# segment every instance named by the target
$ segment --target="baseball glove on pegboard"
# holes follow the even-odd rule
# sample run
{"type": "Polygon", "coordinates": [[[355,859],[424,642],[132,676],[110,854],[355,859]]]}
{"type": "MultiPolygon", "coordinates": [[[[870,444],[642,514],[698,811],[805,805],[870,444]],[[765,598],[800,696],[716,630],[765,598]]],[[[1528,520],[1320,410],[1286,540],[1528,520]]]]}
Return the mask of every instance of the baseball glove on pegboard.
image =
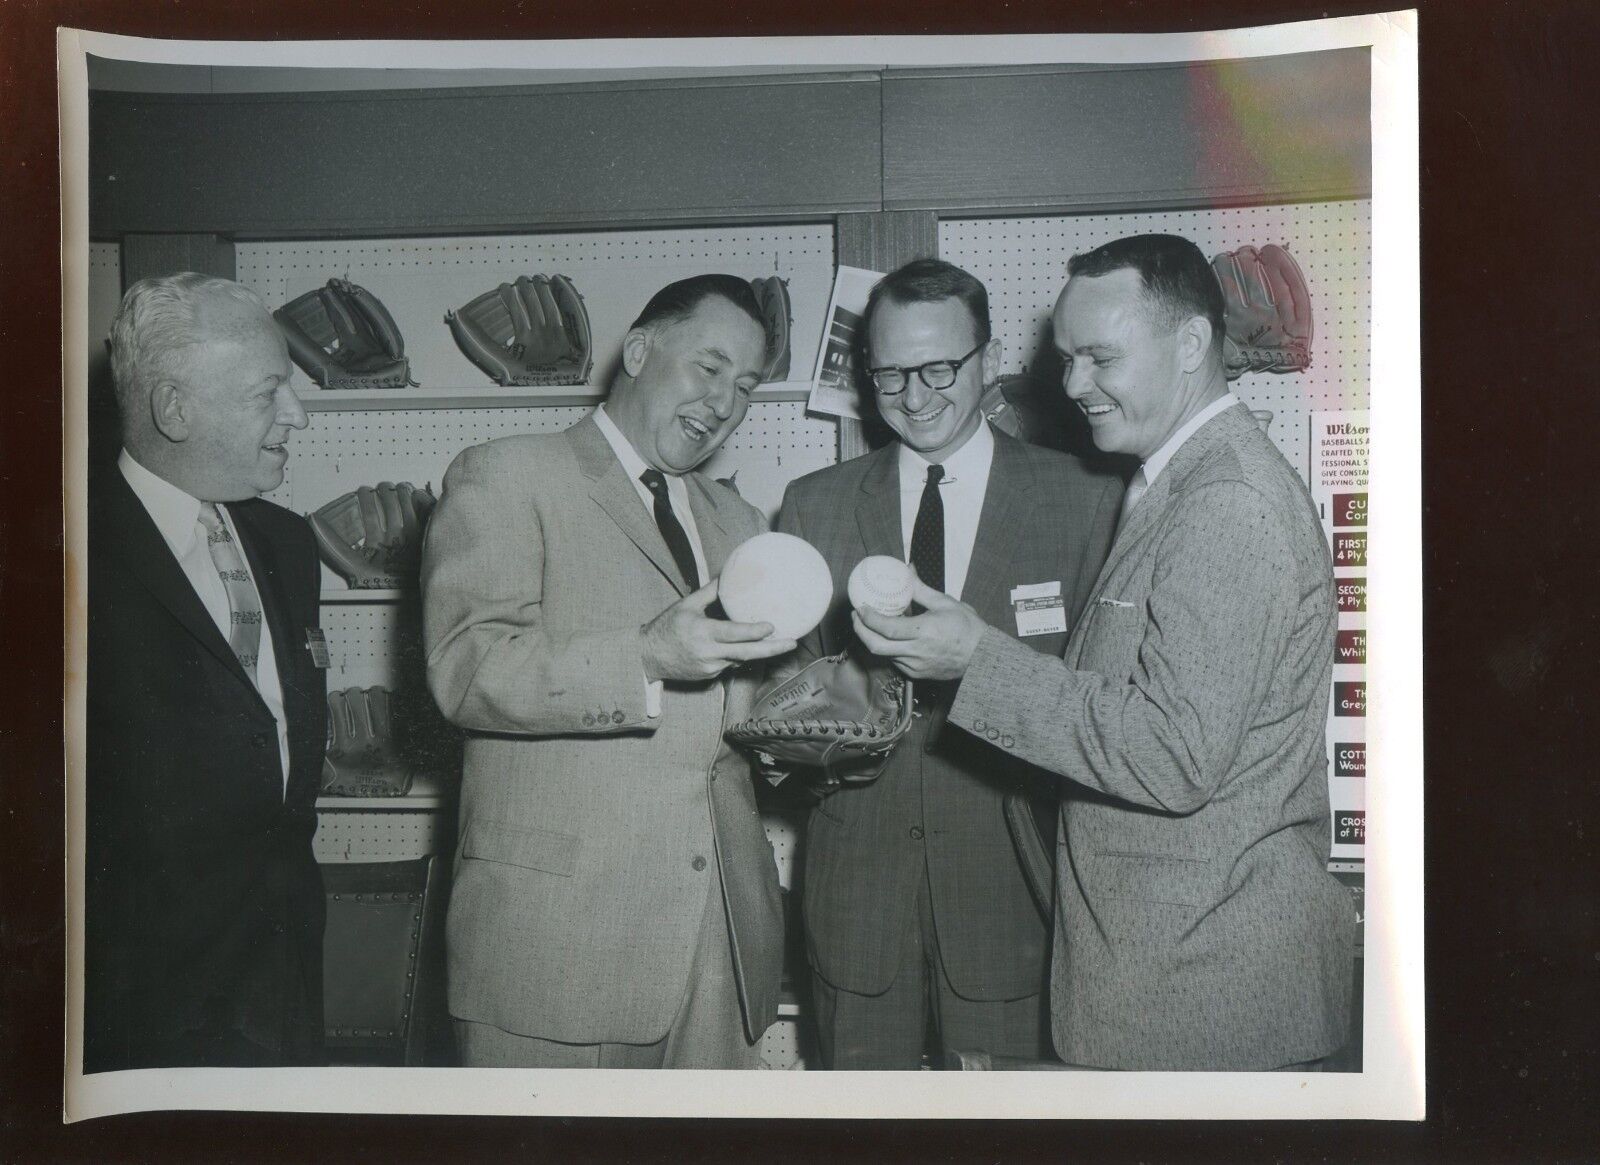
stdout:
{"type": "Polygon", "coordinates": [[[272,313],[285,336],[292,359],[323,389],[401,388],[412,384],[403,339],[393,319],[380,300],[358,285],[335,277],[325,287],[306,292],[272,313]]]}
{"type": "Polygon", "coordinates": [[[817,659],[790,678],[769,686],[756,696],[748,718],[728,729],[727,738],[752,750],[764,766],[788,772],[798,768],[821,768],[825,786],[872,781],[878,775],[894,747],[910,728],[913,707],[911,682],[885,664],[864,664],[848,652],[817,659]]]}
{"type": "Polygon", "coordinates": [[[764,383],[782,382],[788,378],[791,363],[790,336],[792,325],[792,308],[786,281],[775,275],[767,278],[751,280],[751,287],[766,319],[767,335],[766,364],[762,379],[764,383]]]}
{"type": "Polygon", "coordinates": [[[1215,256],[1211,263],[1223,293],[1225,313],[1224,367],[1229,380],[1248,372],[1301,372],[1310,365],[1313,333],[1313,316],[1308,290],[1298,265],[1284,248],[1269,244],[1259,249],[1249,246],[1215,256]]]}
{"type": "Polygon", "coordinates": [[[417,489],[408,482],[381,482],[377,487],[363,486],[334,499],[308,516],[324,563],[345,578],[351,589],[395,589],[416,581],[424,527],[436,500],[428,487],[417,489]]]}
{"type": "Polygon", "coordinates": [[[504,283],[478,296],[457,311],[447,312],[444,318],[462,352],[501,386],[545,386],[586,384],[592,364],[592,342],[587,311],[581,296],[566,276],[519,276],[514,283],[504,283]]]}
{"type": "Polygon", "coordinates": [[[321,785],[323,794],[354,797],[403,796],[412,788],[413,775],[397,736],[397,722],[392,709],[392,693],[383,686],[365,688],[354,687],[328,692],[329,726],[321,785]]]}

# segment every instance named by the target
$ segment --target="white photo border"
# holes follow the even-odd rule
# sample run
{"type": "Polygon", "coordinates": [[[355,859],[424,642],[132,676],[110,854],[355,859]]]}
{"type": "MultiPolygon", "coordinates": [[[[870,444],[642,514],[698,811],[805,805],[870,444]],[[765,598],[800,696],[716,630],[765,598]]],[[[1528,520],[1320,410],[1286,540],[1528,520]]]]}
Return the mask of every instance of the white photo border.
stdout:
{"type": "Polygon", "coordinates": [[[364,41],[351,41],[245,42],[150,40],[67,29],[57,32],[61,110],[65,544],[68,562],[66,652],[68,986],[64,1097],[66,1120],[159,1109],[658,1117],[1319,1119],[1421,1119],[1424,1114],[1423,799],[1417,14],[1402,12],[1214,32],[1152,35],[899,36],[530,41],[364,41]],[[739,68],[809,66],[821,68],[1210,60],[1353,48],[1371,49],[1372,177],[1371,493],[1379,499],[1369,525],[1369,771],[1387,775],[1368,789],[1364,1068],[1360,1073],[918,1073],[608,1072],[603,1082],[588,1072],[446,1068],[200,1069],[143,1070],[82,1076],[82,916],[86,513],[88,190],[87,55],[154,63],[354,69],[657,69],[700,61],[737,61],[739,68]]]}

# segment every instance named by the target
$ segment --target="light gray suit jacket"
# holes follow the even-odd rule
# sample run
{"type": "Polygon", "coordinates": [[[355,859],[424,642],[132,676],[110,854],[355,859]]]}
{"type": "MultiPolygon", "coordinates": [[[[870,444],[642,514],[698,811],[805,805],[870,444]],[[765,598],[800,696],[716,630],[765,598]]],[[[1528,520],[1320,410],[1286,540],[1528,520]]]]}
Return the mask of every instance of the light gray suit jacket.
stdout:
{"type": "Polygon", "coordinates": [[[1326,871],[1330,842],[1325,733],[1336,617],[1330,559],[1318,518],[1303,484],[1240,404],[1210,420],[1181,446],[1121,529],[1062,661],[1046,659],[993,630],[984,635],[961,685],[949,719],[1003,749],[1070,779],[1063,805],[1051,998],[1056,1049],[1067,1062],[1111,1068],[1159,1070],[1260,1070],[1321,1058],[1344,1044],[1348,1014],[1355,915],[1347,893],[1326,871]]]}
{"type": "MultiPolygon", "coordinates": [[[[514,436],[465,450],[451,466],[428,531],[422,575],[429,685],[445,716],[468,730],[454,882],[447,926],[450,1013],[520,1034],[571,1042],[652,1042],[665,1035],[685,991],[692,952],[711,891],[721,884],[748,1035],[756,1039],[775,1016],[782,956],[781,908],[775,861],[757,812],[747,760],[723,742],[724,725],[746,715],[760,670],[697,684],[666,683],[660,718],[647,718],[639,627],[687,591],[652,517],[592,418],[561,434],[514,436]]],[[[686,480],[708,569],[715,574],[732,548],[764,527],[762,516],[731,491],[697,473],[686,480]]]]}

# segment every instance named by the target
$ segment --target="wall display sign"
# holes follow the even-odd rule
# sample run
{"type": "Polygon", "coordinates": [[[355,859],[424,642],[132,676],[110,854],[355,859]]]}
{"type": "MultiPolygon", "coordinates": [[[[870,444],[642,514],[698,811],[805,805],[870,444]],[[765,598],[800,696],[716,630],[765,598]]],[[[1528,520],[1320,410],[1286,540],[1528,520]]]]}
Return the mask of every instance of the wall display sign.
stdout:
{"type": "Polygon", "coordinates": [[[1332,816],[1332,856],[1337,861],[1363,858],[1365,841],[1367,667],[1366,619],[1367,601],[1366,532],[1369,502],[1369,422],[1366,410],[1314,411],[1310,416],[1310,460],[1308,481],[1328,536],[1334,568],[1338,621],[1327,741],[1331,759],[1329,787],[1332,816]]]}
{"type": "Polygon", "coordinates": [[[860,339],[858,332],[869,293],[884,273],[842,265],[837,268],[833,292],[825,321],[825,334],[819,348],[808,405],[808,411],[859,420],[862,416],[857,382],[856,355],[860,339]]]}

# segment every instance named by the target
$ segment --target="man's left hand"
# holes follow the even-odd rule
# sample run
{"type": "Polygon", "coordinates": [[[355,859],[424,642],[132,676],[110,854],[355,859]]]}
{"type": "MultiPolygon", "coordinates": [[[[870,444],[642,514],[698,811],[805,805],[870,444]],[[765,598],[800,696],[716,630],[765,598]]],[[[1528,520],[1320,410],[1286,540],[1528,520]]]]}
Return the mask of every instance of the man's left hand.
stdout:
{"type": "Polygon", "coordinates": [[[918,581],[912,600],[924,608],[924,613],[916,616],[887,616],[869,608],[856,609],[852,619],[857,635],[869,650],[892,661],[906,676],[918,680],[950,680],[962,677],[987,625],[973,608],[918,581]]]}

